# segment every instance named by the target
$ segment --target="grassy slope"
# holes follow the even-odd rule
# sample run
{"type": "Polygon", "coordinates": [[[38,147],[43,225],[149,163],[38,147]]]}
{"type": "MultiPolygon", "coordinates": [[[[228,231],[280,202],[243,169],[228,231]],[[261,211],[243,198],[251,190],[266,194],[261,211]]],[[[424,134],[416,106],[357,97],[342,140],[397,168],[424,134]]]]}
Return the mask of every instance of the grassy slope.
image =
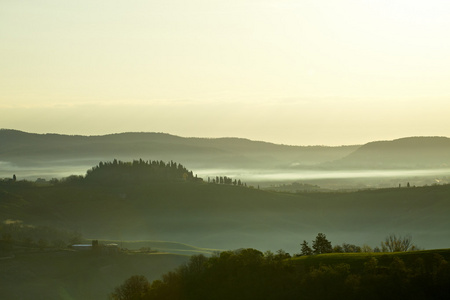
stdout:
{"type": "Polygon", "coordinates": [[[335,265],[344,263],[350,265],[351,269],[357,273],[362,272],[364,268],[364,264],[372,257],[375,257],[379,262],[380,266],[388,266],[390,262],[392,262],[393,257],[399,257],[408,264],[412,263],[418,258],[422,258],[426,264],[431,259],[437,254],[438,254],[448,261],[450,258],[450,249],[435,249],[433,250],[427,250],[407,252],[381,253],[334,253],[317,255],[296,257],[290,260],[298,267],[308,269],[312,267],[318,267],[321,265],[335,265]]]}

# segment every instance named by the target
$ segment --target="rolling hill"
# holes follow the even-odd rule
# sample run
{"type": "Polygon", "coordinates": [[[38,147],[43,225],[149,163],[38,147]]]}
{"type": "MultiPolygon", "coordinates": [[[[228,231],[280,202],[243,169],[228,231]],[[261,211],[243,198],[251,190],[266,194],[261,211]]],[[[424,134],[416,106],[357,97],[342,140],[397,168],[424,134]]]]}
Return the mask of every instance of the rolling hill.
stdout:
{"type": "Polygon", "coordinates": [[[265,170],[271,172],[284,171],[294,173],[300,170],[406,170],[443,169],[450,167],[450,139],[445,137],[415,137],[403,138],[390,141],[374,141],[361,146],[359,145],[334,147],[318,146],[289,146],[238,138],[186,138],[163,133],[124,133],[96,136],[74,136],[55,134],[35,134],[13,130],[1,129],[0,134],[0,176],[8,177],[17,172],[21,178],[35,179],[39,177],[50,178],[67,176],[71,174],[82,174],[85,170],[101,161],[109,161],[115,158],[125,161],[138,158],[168,161],[172,160],[181,161],[194,170],[236,170],[233,172],[265,170]]]}
{"type": "Polygon", "coordinates": [[[410,137],[388,141],[382,141],[372,142],[364,145],[348,155],[332,162],[323,163],[321,167],[330,168],[348,168],[371,169],[418,169],[441,168],[450,168],[450,138],[444,137],[410,137]]]}
{"type": "Polygon", "coordinates": [[[326,232],[333,242],[366,243],[375,247],[389,233],[412,234],[417,245],[427,248],[439,248],[448,247],[448,241],[442,238],[450,233],[450,203],[448,199],[450,185],[409,188],[397,188],[351,192],[285,194],[231,185],[214,184],[198,181],[136,180],[127,173],[124,180],[117,178],[113,181],[91,181],[86,179],[41,186],[27,182],[2,182],[0,186],[0,220],[19,219],[29,224],[46,225],[79,231],[93,239],[132,240],[165,240],[197,245],[204,248],[229,249],[244,247],[275,250],[282,248],[291,252],[298,252],[300,240],[311,238],[319,232],[326,232]]]}
{"type": "Polygon", "coordinates": [[[16,165],[23,166],[50,164],[77,165],[91,166],[101,161],[116,159],[127,160],[138,158],[162,160],[166,161],[171,160],[181,161],[192,168],[218,168],[222,167],[235,168],[287,168],[293,164],[310,165],[341,158],[355,150],[358,146],[327,147],[323,146],[293,146],[281,145],[238,138],[185,138],[162,133],[125,133],[97,136],[74,136],[54,134],[35,134],[12,130],[1,129],[0,134],[0,162],[10,162],[16,165]]]}
{"type": "MultiPolygon", "coordinates": [[[[312,192],[295,194],[271,192],[237,185],[207,183],[193,177],[191,172],[179,164],[136,161],[132,163],[106,163],[90,169],[85,177],[75,176],[57,182],[42,184],[26,181],[0,180],[0,227],[8,220],[20,220],[27,224],[79,231],[86,237],[119,243],[130,249],[146,247],[173,254],[124,253],[117,256],[97,256],[69,251],[38,251],[5,256],[0,259],[0,278],[3,284],[0,288],[0,297],[30,299],[84,299],[103,297],[131,275],[142,274],[152,281],[188,260],[187,255],[202,253],[209,255],[216,249],[256,248],[262,251],[284,249],[292,254],[300,252],[300,241],[311,240],[319,232],[325,232],[333,245],[344,243],[377,246],[389,233],[412,234],[415,245],[428,249],[449,248],[450,221],[448,217],[450,210],[450,185],[322,193],[312,192]]],[[[316,265],[322,261],[344,262],[356,269],[366,261],[367,253],[361,261],[361,255],[348,256],[337,254],[330,256],[293,259],[293,263],[300,268],[316,265]]],[[[377,256],[382,262],[384,256],[377,256]]]]}

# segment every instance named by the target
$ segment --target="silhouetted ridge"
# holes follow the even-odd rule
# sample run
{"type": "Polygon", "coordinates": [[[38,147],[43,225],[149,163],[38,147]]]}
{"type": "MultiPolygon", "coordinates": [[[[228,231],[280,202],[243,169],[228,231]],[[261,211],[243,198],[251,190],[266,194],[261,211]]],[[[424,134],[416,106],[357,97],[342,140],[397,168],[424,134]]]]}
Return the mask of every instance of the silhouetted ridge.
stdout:
{"type": "Polygon", "coordinates": [[[367,143],[352,153],[341,159],[325,165],[337,167],[372,168],[445,168],[450,166],[450,138],[444,137],[410,137],[408,138],[403,138],[390,141],[380,141],[367,143]]]}
{"type": "Polygon", "coordinates": [[[160,181],[201,181],[202,179],[194,177],[193,173],[180,164],[172,161],[166,163],[162,161],[153,161],[135,160],[132,162],[124,162],[115,159],[113,162],[101,162],[96,166],[88,170],[84,180],[88,182],[103,183],[140,183],[160,181]]]}
{"type": "Polygon", "coordinates": [[[168,161],[172,160],[181,161],[196,169],[211,168],[255,168],[267,169],[303,165],[310,166],[316,164],[341,158],[355,150],[360,146],[325,147],[321,146],[289,146],[238,138],[191,138],[181,137],[164,133],[146,132],[132,132],[93,136],[86,136],[50,134],[36,134],[4,129],[0,131],[0,160],[21,166],[40,165],[44,163],[48,165],[56,163],[73,164],[77,166],[83,165],[87,168],[98,162],[116,158],[125,161],[129,161],[139,157],[151,157],[159,160],[168,161]]]}

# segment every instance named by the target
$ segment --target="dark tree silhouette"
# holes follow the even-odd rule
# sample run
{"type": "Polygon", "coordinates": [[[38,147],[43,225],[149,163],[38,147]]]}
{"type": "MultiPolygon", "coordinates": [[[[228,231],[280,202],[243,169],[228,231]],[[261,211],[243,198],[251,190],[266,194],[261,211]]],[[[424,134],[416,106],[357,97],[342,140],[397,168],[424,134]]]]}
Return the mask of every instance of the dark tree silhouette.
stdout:
{"type": "MultiPolygon", "coordinates": [[[[208,258],[202,255],[193,256],[188,263],[162,276],[162,280],[153,281],[148,290],[147,282],[142,283],[143,294],[136,293],[134,298],[118,297],[112,299],[182,300],[212,299],[217,300],[242,299],[248,300],[257,299],[275,300],[284,299],[450,299],[450,264],[441,254],[412,256],[388,255],[378,257],[367,256],[365,261],[361,261],[356,268],[347,263],[334,262],[318,258],[322,262],[310,263],[317,259],[291,260],[289,255],[280,249],[275,256],[270,250],[264,254],[254,249],[240,249],[235,251],[225,251],[208,258]]],[[[132,285],[127,283],[116,289],[115,295],[126,290],[121,288],[132,285]]]]}
{"type": "Polygon", "coordinates": [[[308,243],[305,239],[301,244],[301,255],[312,255],[313,253],[312,249],[310,248],[312,247],[309,247],[308,243]]]}
{"type": "Polygon", "coordinates": [[[194,177],[193,172],[188,170],[182,165],[172,161],[166,164],[162,161],[145,161],[141,159],[130,162],[123,162],[115,159],[111,164],[111,162],[99,163],[99,165],[94,167],[89,170],[84,178],[86,182],[99,183],[128,183],[139,184],[151,182],[170,181],[202,181],[201,178],[194,177]]]}
{"type": "Polygon", "coordinates": [[[316,238],[313,242],[312,247],[315,254],[331,253],[332,251],[332,247],[331,242],[327,240],[326,235],[322,233],[319,233],[316,238]]]}

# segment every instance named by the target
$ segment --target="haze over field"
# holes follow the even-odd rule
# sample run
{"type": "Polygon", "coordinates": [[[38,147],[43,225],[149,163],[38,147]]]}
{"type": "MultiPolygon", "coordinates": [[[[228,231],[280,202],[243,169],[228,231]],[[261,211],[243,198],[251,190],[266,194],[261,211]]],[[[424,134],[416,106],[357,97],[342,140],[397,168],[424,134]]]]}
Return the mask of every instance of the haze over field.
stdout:
{"type": "Polygon", "coordinates": [[[342,1],[282,0],[185,1],[179,0],[157,1],[77,1],[73,3],[48,0],[31,2],[3,1],[0,5],[0,55],[2,59],[0,70],[0,128],[12,128],[37,133],[96,134],[133,131],[167,132],[183,136],[214,137],[232,136],[295,145],[317,145],[365,144],[370,141],[392,139],[408,136],[450,136],[450,88],[447,81],[450,76],[450,17],[450,2],[441,0],[421,1],[365,1],[347,0],[342,1]]]}

